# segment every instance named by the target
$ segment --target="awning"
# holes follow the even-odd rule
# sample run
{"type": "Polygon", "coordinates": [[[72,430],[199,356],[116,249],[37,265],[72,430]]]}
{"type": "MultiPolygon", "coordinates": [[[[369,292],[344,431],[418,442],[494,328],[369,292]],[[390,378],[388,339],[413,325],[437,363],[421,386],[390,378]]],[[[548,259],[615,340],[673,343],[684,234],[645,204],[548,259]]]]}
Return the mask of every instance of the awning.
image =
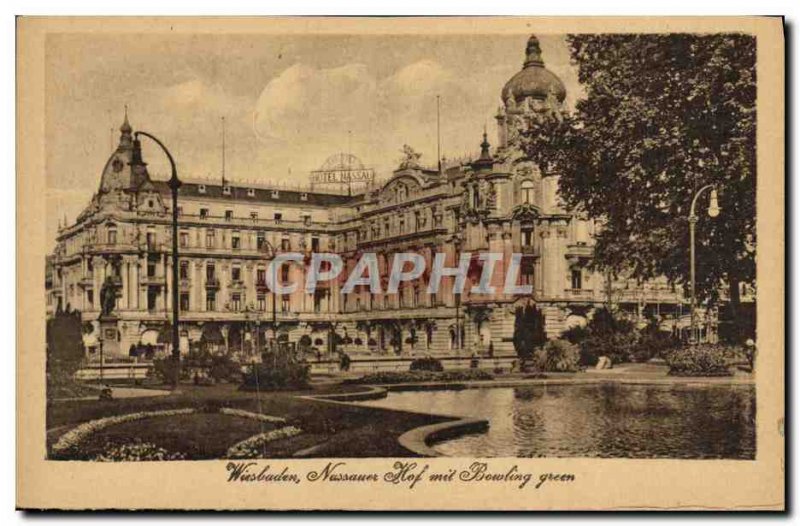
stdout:
{"type": "Polygon", "coordinates": [[[201,343],[212,344],[216,344],[220,345],[225,343],[225,341],[219,326],[213,323],[209,323],[204,326],[202,334],[200,339],[201,343]]]}

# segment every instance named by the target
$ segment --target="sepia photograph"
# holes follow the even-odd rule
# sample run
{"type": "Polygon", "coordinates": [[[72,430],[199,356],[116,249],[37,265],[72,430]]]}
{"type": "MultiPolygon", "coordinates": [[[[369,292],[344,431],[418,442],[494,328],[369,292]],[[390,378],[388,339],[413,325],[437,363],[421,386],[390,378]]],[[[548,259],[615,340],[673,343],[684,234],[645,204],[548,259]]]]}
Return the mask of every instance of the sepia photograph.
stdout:
{"type": "MultiPolygon", "coordinates": [[[[727,19],[718,29],[669,26],[543,24],[452,19],[440,27],[427,20],[318,19],[320,31],[298,19],[250,19],[246,27],[208,31],[180,18],[174,28],[138,19],[47,27],[54,19],[18,19],[19,54],[31,51],[24,38],[36,33],[40,65],[38,180],[26,195],[37,204],[35,250],[21,270],[38,289],[18,320],[41,333],[17,352],[36,356],[25,374],[37,405],[26,405],[43,448],[28,453],[44,468],[106,473],[118,468],[162,474],[201,461],[216,483],[377,484],[425,493],[424,485],[458,482],[480,491],[497,484],[518,491],[563,491],[587,480],[579,468],[601,459],[657,479],[660,467],[755,469],[770,460],[767,509],[782,505],[783,413],[783,121],[762,119],[783,110],[782,94],[763,106],[764,84],[783,89],[781,19],[727,19]],[[762,163],[765,131],[774,139],[770,165],[762,163]],[[761,207],[765,185],[776,193],[761,207]]],[[[405,505],[378,499],[366,508],[416,508],[414,495],[405,505]]],[[[494,508],[490,503],[461,503],[461,509],[494,508]]],[[[506,510],[542,505],[505,503],[506,510]]],[[[210,495],[206,508],[225,506],[210,495]]],[[[297,507],[286,500],[263,507],[297,507]]]]}

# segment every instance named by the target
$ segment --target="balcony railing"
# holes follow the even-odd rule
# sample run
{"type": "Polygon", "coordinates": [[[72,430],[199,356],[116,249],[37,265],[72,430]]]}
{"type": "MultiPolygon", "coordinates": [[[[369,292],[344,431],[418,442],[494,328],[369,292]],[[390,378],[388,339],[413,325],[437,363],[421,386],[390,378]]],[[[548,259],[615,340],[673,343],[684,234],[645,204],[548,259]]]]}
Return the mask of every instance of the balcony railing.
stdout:
{"type": "Polygon", "coordinates": [[[214,277],[207,277],[206,280],[206,284],[205,284],[207,289],[219,289],[220,287],[220,283],[218,278],[214,277]]]}
{"type": "Polygon", "coordinates": [[[596,298],[593,289],[578,289],[570,288],[565,290],[565,294],[567,298],[571,300],[582,301],[592,301],[596,298]]]}

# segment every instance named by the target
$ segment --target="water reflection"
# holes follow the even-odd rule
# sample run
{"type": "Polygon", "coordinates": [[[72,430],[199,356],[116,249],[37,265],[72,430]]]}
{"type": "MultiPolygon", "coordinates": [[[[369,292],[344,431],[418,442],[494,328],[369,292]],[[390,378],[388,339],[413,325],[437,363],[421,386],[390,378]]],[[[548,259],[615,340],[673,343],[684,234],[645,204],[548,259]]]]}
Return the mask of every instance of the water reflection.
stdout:
{"type": "Polygon", "coordinates": [[[470,435],[438,444],[435,449],[450,456],[688,458],[722,458],[753,459],[755,454],[755,392],[751,385],[638,385],[606,383],[586,385],[572,385],[392,393],[385,399],[366,403],[370,405],[409,410],[488,418],[491,423],[489,433],[470,435]]]}

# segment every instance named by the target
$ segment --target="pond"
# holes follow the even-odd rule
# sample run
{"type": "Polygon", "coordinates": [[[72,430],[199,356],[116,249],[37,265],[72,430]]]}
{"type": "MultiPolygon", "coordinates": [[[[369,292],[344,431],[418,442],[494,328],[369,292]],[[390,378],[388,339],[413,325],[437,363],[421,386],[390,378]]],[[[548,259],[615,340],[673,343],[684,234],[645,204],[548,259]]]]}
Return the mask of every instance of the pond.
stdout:
{"type": "Polygon", "coordinates": [[[488,432],[468,435],[436,444],[434,448],[445,456],[518,457],[595,457],[703,459],[707,458],[750,459],[755,458],[755,391],[753,385],[627,384],[607,383],[470,389],[455,391],[392,392],[384,399],[364,402],[364,405],[421,412],[487,418],[491,424],[488,432]]]}

